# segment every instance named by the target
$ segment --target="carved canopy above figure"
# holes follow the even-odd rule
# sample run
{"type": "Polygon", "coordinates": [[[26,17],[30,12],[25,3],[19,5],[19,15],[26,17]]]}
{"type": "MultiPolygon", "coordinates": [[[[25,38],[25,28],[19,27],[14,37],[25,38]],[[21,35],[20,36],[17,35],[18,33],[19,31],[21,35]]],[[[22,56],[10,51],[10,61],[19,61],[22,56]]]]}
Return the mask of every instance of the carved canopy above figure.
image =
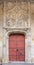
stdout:
{"type": "Polygon", "coordinates": [[[28,26],[28,17],[29,19],[28,14],[28,3],[26,2],[21,2],[23,1],[18,2],[17,0],[16,2],[10,1],[12,2],[9,1],[5,3],[6,5],[4,6],[6,9],[5,8],[6,20],[5,24],[6,22],[6,26],[11,27],[23,27],[28,26]],[[26,24],[26,25],[25,26],[25,24],[26,24]]]}

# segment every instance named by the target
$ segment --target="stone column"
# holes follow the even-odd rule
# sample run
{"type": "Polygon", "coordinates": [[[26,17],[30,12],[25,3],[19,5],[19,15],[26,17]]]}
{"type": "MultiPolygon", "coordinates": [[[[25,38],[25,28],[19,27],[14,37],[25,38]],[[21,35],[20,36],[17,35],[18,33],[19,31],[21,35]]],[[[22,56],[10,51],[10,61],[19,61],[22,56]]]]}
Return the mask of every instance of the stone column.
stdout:
{"type": "Polygon", "coordinates": [[[9,57],[8,52],[8,41],[9,43],[8,39],[8,35],[6,30],[4,28],[3,33],[3,39],[4,37],[3,42],[3,62],[8,62],[9,59],[8,55],[9,57]]]}
{"type": "Polygon", "coordinates": [[[29,62],[31,62],[31,34],[30,30],[27,30],[26,35],[26,41],[25,39],[26,43],[26,51],[25,49],[26,54],[25,57],[26,55],[26,60],[24,61],[29,62]]]}

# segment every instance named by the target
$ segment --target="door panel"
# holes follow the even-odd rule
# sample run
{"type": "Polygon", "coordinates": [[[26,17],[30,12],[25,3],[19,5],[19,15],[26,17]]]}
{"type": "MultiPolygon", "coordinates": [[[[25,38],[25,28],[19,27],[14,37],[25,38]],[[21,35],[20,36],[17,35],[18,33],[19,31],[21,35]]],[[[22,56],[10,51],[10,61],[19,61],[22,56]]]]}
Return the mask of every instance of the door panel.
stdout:
{"type": "Polygon", "coordinates": [[[9,61],[15,61],[16,60],[16,56],[14,55],[13,55],[9,57],[9,61]]]}
{"type": "Polygon", "coordinates": [[[16,55],[16,49],[12,49],[11,47],[10,52],[9,51],[10,55],[16,55]],[[11,52],[11,53],[10,52],[11,52]]]}
{"type": "Polygon", "coordinates": [[[24,44],[23,43],[19,43],[18,41],[17,46],[19,48],[24,48],[24,44]]]}
{"type": "Polygon", "coordinates": [[[17,61],[24,61],[24,59],[25,61],[24,56],[20,55],[21,56],[17,55],[17,61]]]}
{"type": "Polygon", "coordinates": [[[25,54],[24,49],[20,48],[22,49],[18,49],[17,54],[18,55],[24,55],[25,54]]]}
{"type": "Polygon", "coordinates": [[[9,61],[25,61],[25,36],[23,35],[17,34],[13,34],[9,36],[9,61]]]}
{"type": "Polygon", "coordinates": [[[16,43],[14,42],[10,42],[10,46],[9,44],[10,48],[16,48],[16,43]]]}

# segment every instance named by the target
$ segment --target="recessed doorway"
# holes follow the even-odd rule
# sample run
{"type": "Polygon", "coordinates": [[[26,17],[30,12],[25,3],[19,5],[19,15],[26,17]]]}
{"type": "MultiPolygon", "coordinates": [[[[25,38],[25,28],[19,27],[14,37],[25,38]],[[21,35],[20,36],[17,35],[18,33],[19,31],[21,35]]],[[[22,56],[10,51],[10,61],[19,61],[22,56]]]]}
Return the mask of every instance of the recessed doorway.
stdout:
{"type": "Polygon", "coordinates": [[[10,34],[9,37],[9,61],[25,61],[25,35],[23,34],[10,34]]]}

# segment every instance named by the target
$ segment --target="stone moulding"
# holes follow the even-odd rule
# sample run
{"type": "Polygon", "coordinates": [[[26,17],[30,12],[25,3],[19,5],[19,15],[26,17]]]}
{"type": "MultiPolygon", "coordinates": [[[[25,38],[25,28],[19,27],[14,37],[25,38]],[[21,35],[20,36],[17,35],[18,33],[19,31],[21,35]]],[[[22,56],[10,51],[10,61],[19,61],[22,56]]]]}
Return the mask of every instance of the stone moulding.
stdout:
{"type": "Polygon", "coordinates": [[[25,28],[3,28],[4,31],[3,31],[4,32],[4,43],[3,44],[5,47],[3,47],[3,49],[4,51],[3,51],[3,59],[4,61],[3,62],[9,62],[9,51],[8,48],[9,48],[9,44],[8,44],[9,43],[9,34],[12,34],[13,33],[14,34],[14,33],[23,34],[25,35],[25,62],[31,62],[31,41],[30,41],[31,35],[29,33],[30,33],[30,30],[25,28]],[[30,50],[27,50],[30,49],[30,50]],[[28,42],[30,42],[28,43],[28,42]],[[7,44],[6,43],[7,43],[7,44]],[[30,43],[30,44],[29,43],[30,43]],[[29,51],[29,52],[28,52],[29,51]]]}

